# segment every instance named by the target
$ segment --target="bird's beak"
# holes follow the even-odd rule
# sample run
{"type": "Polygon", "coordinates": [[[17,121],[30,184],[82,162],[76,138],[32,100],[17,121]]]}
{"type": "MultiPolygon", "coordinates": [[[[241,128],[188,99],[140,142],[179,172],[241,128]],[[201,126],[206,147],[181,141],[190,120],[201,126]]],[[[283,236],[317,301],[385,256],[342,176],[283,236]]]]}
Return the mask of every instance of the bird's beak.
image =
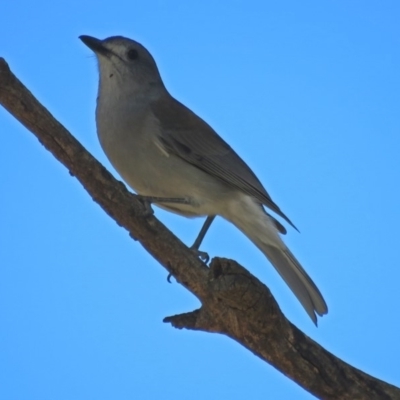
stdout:
{"type": "Polygon", "coordinates": [[[103,45],[102,41],[96,38],[90,36],[84,35],[79,36],[79,37],[85,45],[89,47],[92,51],[98,54],[108,55],[111,52],[103,45]]]}

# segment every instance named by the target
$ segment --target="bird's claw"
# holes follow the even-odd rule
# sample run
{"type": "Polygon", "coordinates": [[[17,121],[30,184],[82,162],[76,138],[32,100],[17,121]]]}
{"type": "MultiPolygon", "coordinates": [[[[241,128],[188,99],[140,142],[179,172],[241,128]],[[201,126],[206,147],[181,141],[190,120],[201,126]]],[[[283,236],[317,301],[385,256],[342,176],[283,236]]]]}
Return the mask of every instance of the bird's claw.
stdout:
{"type": "Polygon", "coordinates": [[[191,246],[191,251],[198,257],[206,264],[209,262],[210,258],[207,252],[201,251],[196,248],[192,247],[191,246]]]}
{"type": "Polygon", "coordinates": [[[154,210],[152,209],[151,202],[146,196],[137,195],[137,197],[144,207],[144,215],[145,217],[149,217],[153,215],[154,214],[154,210]]]}

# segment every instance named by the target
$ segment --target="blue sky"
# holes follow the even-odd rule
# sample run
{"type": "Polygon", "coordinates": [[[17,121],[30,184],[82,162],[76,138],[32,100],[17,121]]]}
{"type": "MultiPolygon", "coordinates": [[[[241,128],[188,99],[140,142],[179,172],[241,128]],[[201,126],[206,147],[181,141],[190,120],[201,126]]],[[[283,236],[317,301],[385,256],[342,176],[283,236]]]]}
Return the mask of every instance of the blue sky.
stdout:
{"type": "MultiPolygon", "coordinates": [[[[303,331],[334,354],[362,370],[399,386],[399,284],[400,124],[400,4],[396,1],[218,1],[185,2],[173,1],[53,2],[17,0],[3,3],[0,15],[0,52],[16,74],[47,108],[107,167],[111,168],[97,141],[94,114],[98,77],[95,59],[77,37],[83,33],[101,38],[119,34],[138,40],[153,53],[169,91],[209,123],[229,142],[255,171],[281,209],[295,222],[302,234],[291,229],[285,240],[325,295],[330,311],[315,328],[296,300],[255,246],[225,221],[216,220],[202,247],[211,255],[235,258],[269,286],[287,317],[303,331]]],[[[73,177],[5,109],[0,110],[1,147],[0,256],[0,398],[5,399],[221,399],[309,399],[313,397],[235,342],[223,336],[176,330],[161,322],[164,317],[199,307],[198,300],[176,283],[168,284],[165,271],[97,206],[73,177]]],[[[186,219],[156,210],[156,215],[182,240],[191,245],[203,221],[186,219]]]]}

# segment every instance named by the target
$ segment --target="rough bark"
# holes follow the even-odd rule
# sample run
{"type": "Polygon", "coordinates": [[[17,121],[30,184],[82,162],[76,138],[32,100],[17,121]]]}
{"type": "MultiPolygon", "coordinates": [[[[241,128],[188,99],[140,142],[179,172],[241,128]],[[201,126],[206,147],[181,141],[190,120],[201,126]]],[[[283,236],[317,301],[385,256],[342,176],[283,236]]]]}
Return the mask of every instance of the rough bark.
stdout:
{"type": "Polygon", "coordinates": [[[165,318],[164,322],[171,323],[174,327],[220,333],[230,337],[270,364],[311,393],[322,399],[400,399],[400,389],[373,377],[353,367],[334,356],[300,331],[284,317],[268,288],[235,261],[215,257],[208,268],[176,237],[152,215],[146,212],[146,207],[118,181],[57,121],[51,115],[12,73],[4,59],[0,58],[0,103],[18,120],[39,139],[42,144],[78,179],[96,203],[136,240],[174,276],[176,280],[194,294],[201,302],[201,308],[191,312],[165,318]]]}

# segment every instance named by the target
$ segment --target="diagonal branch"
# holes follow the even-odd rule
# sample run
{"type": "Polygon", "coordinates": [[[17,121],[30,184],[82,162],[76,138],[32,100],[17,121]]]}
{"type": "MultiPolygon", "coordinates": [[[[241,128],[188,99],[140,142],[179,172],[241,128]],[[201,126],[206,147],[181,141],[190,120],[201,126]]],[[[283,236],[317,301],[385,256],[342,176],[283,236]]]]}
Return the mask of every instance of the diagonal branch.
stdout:
{"type": "Polygon", "coordinates": [[[12,73],[4,59],[0,58],[0,103],[18,120],[39,139],[42,144],[79,180],[85,189],[102,208],[155,258],[185,287],[201,300],[201,308],[192,312],[165,318],[163,322],[170,322],[174,327],[220,333],[232,338],[319,398],[328,399],[400,399],[400,389],[370,376],[342,361],[324,349],[300,331],[284,317],[268,288],[235,261],[218,258],[213,259],[209,268],[204,264],[176,237],[152,215],[148,215],[143,204],[106,170],[34,97],[12,73]]]}

